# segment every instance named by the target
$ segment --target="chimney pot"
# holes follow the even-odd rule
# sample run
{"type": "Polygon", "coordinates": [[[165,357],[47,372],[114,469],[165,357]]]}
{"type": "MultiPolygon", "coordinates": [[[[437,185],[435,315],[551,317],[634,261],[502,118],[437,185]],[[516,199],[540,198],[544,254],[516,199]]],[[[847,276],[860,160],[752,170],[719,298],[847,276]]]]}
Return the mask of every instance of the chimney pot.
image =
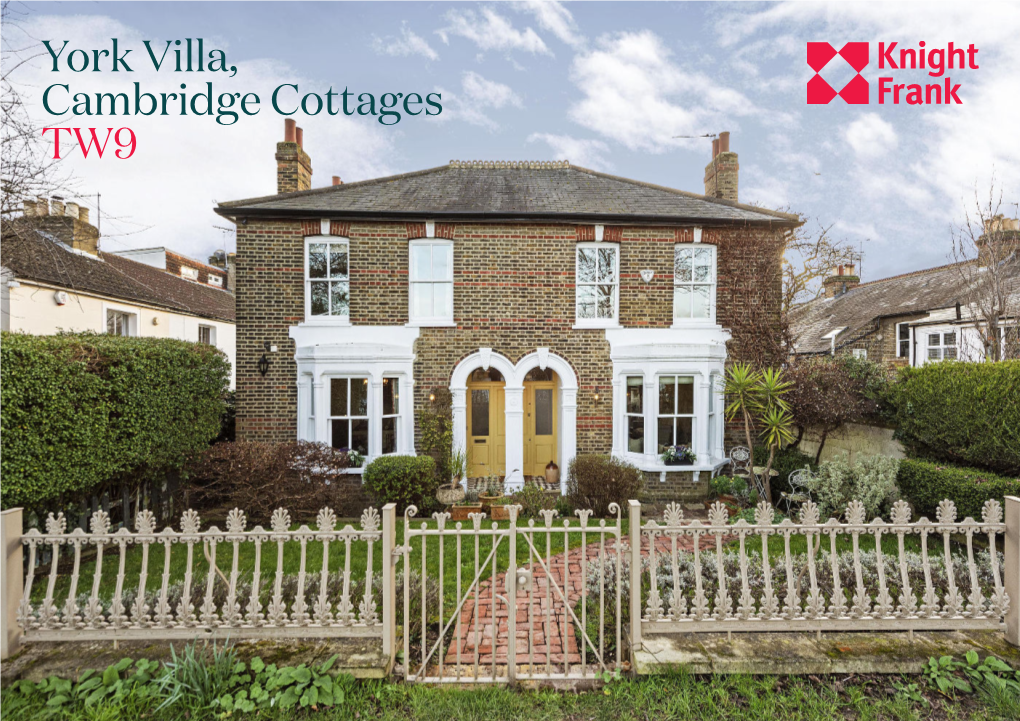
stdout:
{"type": "Polygon", "coordinates": [[[303,129],[300,127],[296,127],[296,141],[299,147],[303,149],[303,129]]]}
{"type": "Polygon", "coordinates": [[[343,182],[339,176],[334,175],[333,177],[332,175],[332,185],[334,186],[338,186],[343,184],[343,182]]]}
{"type": "Polygon", "coordinates": [[[839,265],[837,275],[841,276],[845,274],[844,271],[844,267],[843,265],[839,265]]]}
{"type": "Polygon", "coordinates": [[[65,207],[62,198],[59,196],[52,196],[51,201],[51,214],[55,216],[63,216],[65,207]]]}
{"type": "Polygon", "coordinates": [[[720,142],[718,138],[712,140],[712,155],[713,159],[718,156],[720,147],[720,142]]]}
{"type": "Polygon", "coordinates": [[[729,131],[724,131],[719,134],[719,152],[724,153],[729,151],[729,138],[730,134],[729,131]]]}
{"type": "Polygon", "coordinates": [[[89,209],[85,207],[79,206],[78,211],[78,218],[80,222],[88,224],[89,222],[89,209]]]}
{"type": "Polygon", "coordinates": [[[36,205],[36,201],[32,200],[23,200],[23,212],[25,216],[34,216],[37,214],[36,205]]]}
{"type": "Polygon", "coordinates": [[[49,202],[47,198],[43,196],[38,196],[36,204],[36,211],[39,216],[45,216],[49,215],[49,202]]]}
{"type": "Polygon", "coordinates": [[[284,142],[292,143],[296,142],[296,120],[288,118],[285,121],[285,137],[284,142]]]}
{"type": "Polygon", "coordinates": [[[65,215],[69,217],[77,219],[79,218],[79,207],[78,203],[68,202],[65,207],[65,215]]]}

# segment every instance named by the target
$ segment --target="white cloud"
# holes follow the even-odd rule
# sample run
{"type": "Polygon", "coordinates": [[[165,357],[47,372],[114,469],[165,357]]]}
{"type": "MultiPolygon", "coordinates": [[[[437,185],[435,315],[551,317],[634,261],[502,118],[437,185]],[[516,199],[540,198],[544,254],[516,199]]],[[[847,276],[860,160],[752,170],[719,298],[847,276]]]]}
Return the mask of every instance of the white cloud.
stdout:
{"type": "Polygon", "coordinates": [[[657,35],[647,30],[639,32],[626,32],[600,38],[596,49],[577,55],[572,66],[571,78],[585,97],[570,109],[572,121],[622,144],[629,149],[660,153],[675,147],[701,148],[697,142],[672,139],[676,135],[693,135],[718,131],[721,120],[753,113],[763,114],[745,95],[700,73],[686,69],[672,61],[672,53],[657,35]]]}
{"type": "Polygon", "coordinates": [[[435,89],[441,93],[444,101],[444,112],[429,119],[435,122],[445,122],[458,120],[494,131],[500,129],[500,124],[495,120],[486,114],[485,110],[500,110],[511,107],[523,109],[523,102],[520,96],[507,85],[487,79],[475,72],[469,71],[462,74],[460,93],[455,94],[440,88],[435,89]]]}
{"type": "MultiPolygon", "coordinates": [[[[75,188],[96,219],[95,192],[102,192],[102,247],[109,251],[163,245],[201,260],[224,243],[224,234],[213,226],[231,225],[212,211],[216,202],[276,193],[275,144],[283,139],[283,119],[273,111],[270,100],[274,88],[284,83],[297,83],[301,89],[325,91],[330,85],[273,60],[236,61],[226,46],[228,61],[238,68],[234,79],[223,73],[187,82],[189,93],[204,90],[205,81],[213,82],[214,99],[221,93],[254,92],[262,99],[258,114],[226,127],[216,123],[214,117],[190,115],[107,117],[80,124],[133,128],[137,138],[137,151],[126,161],[109,157],[84,159],[77,150],[62,163],[78,179],[75,188]]],[[[370,119],[322,115],[297,117],[304,130],[304,146],[312,157],[314,186],[326,186],[334,173],[349,181],[395,173],[389,162],[396,156],[392,132],[370,119]]],[[[77,47],[109,48],[110,37],[118,38],[120,48],[135,48],[129,59],[145,58],[142,40],[152,36],[105,16],[32,16],[23,23],[29,38],[72,37],[77,47]]],[[[110,73],[83,73],[69,77],[50,73],[46,55],[18,69],[16,79],[22,83],[26,104],[38,122],[49,125],[62,121],[42,112],[41,92],[54,82],[69,83],[72,92],[131,92],[129,81],[110,73]]],[[[139,82],[143,93],[179,92],[180,77],[155,72],[147,61],[134,63],[130,80],[139,82]]]]}
{"type": "Polygon", "coordinates": [[[844,130],[844,137],[857,156],[862,159],[875,159],[885,155],[895,148],[898,140],[897,134],[892,124],[881,118],[877,113],[869,112],[850,123],[844,130]]]}
{"type": "Polygon", "coordinates": [[[423,38],[413,32],[405,23],[401,28],[400,37],[388,36],[384,38],[374,37],[372,45],[376,52],[393,56],[405,56],[420,55],[430,60],[438,60],[439,56],[423,38]]]}
{"type": "Polygon", "coordinates": [[[447,26],[436,31],[444,43],[449,44],[450,36],[460,36],[473,42],[484,51],[507,51],[519,50],[536,54],[553,54],[534,30],[529,27],[522,31],[515,28],[511,22],[491,8],[484,8],[479,12],[468,10],[451,10],[446,13],[447,26]]]}
{"type": "Polygon", "coordinates": [[[586,41],[572,15],[561,3],[547,0],[525,0],[518,5],[523,10],[533,15],[542,29],[551,33],[561,41],[575,48],[583,45],[586,41]]]}
{"type": "Polygon", "coordinates": [[[546,133],[533,133],[527,138],[528,143],[537,142],[544,142],[552,149],[553,159],[560,160],[566,160],[575,165],[601,171],[610,170],[613,166],[604,157],[609,151],[608,145],[602,141],[590,139],[580,139],[569,136],[546,133]]]}

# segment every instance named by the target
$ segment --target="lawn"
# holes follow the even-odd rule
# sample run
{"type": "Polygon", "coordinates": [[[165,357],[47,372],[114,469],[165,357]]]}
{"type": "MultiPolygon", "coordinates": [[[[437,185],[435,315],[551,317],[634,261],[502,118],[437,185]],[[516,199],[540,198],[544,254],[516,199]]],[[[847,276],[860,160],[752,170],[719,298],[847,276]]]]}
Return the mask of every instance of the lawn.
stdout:
{"type": "MultiPolygon", "coordinates": [[[[955,701],[932,691],[921,677],[878,676],[812,677],[759,677],[737,676],[694,677],[680,672],[668,676],[616,681],[602,689],[580,692],[532,691],[495,687],[468,689],[442,688],[386,682],[342,681],[337,705],[330,708],[266,712],[256,715],[233,714],[232,719],[320,719],[324,721],[372,720],[459,721],[563,720],[582,721],[715,720],[824,721],[842,719],[878,720],[967,719],[986,721],[1017,718],[1020,708],[1016,701],[981,702],[977,696],[962,696],[955,701]]],[[[37,704],[7,712],[11,691],[4,691],[4,720],[19,721],[42,718],[88,721],[147,718],[156,721],[201,721],[220,717],[210,712],[176,705],[157,712],[158,700],[138,698],[133,694],[119,701],[103,702],[87,709],[80,703],[59,711],[37,704]]]]}

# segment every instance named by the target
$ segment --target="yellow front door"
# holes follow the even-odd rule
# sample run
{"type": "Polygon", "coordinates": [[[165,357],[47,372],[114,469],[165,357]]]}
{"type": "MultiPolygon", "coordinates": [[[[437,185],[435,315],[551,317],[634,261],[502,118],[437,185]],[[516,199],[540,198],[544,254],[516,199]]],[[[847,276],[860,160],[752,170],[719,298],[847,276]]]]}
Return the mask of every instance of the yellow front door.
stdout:
{"type": "Polygon", "coordinates": [[[544,476],[546,466],[550,461],[557,462],[557,425],[556,380],[550,381],[526,381],[524,392],[525,415],[524,422],[524,476],[544,476]]]}
{"type": "Polygon", "coordinates": [[[505,432],[505,382],[484,381],[482,382],[470,382],[467,387],[467,470],[469,478],[477,478],[492,474],[504,476],[506,451],[505,432]]]}

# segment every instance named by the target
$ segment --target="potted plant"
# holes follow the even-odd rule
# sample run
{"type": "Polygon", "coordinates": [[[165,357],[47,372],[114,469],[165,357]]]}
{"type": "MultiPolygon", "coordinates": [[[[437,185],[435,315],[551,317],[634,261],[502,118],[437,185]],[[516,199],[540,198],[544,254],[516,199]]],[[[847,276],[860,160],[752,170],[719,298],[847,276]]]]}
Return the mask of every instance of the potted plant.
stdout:
{"type": "Polygon", "coordinates": [[[547,486],[555,486],[559,484],[559,477],[560,473],[558,465],[552,460],[545,466],[545,478],[547,486]]]}
{"type": "Polygon", "coordinates": [[[479,485],[479,493],[478,497],[485,511],[489,512],[492,505],[500,500],[503,496],[503,478],[494,474],[489,474],[479,485]]]}
{"type": "Polygon", "coordinates": [[[454,503],[450,508],[451,520],[456,521],[470,521],[469,514],[483,512],[482,505],[479,501],[477,491],[469,490],[465,494],[461,501],[454,503]]]}
{"type": "Polygon", "coordinates": [[[511,500],[509,497],[504,496],[500,496],[497,500],[493,501],[488,510],[491,519],[495,521],[502,520],[509,520],[510,516],[508,506],[511,500]]]}
{"type": "Polygon", "coordinates": [[[442,485],[436,490],[436,497],[438,501],[446,505],[456,504],[464,500],[465,496],[465,491],[461,484],[461,479],[466,475],[466,458],[463,451],[459,450],[452,453],[450,459],[451,483],[442,485]]]}
{"type": "Polygon", "coordinates": [[[685,445],[672,445],[665,447],[661,455],[663,463],[670,466],[692,465],[697,462],[697,457],[691,448],[685,445]]]}
{"type": "Polygon", "coordinates": [[[746,481],[740,477],[718,476],[710,480],[710,488],[720,501],[725,504],[731,515],[737,514],[741,508],[747,505],[746,501],[748,497],[748,486],[746,481]]]}
{"type": "Polygon", "coordinates": [[[347,460],[348,468],[361,468],[364,463],[364,456],[357,451],[346,448],[340,448],[339,452],[345,456],[347,460]]]}

